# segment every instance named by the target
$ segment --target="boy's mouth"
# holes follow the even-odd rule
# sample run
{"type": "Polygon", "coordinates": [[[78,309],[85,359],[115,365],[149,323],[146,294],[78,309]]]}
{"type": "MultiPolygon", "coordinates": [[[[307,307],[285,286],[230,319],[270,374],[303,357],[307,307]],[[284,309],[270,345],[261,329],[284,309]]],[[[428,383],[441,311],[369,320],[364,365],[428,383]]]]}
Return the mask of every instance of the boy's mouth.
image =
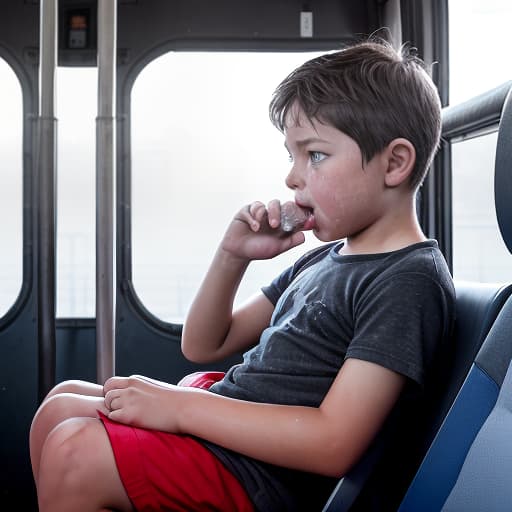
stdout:
{"type": "Polygon", "coordinates": [[[304,207],[290,201],[282,204],[281,209],[281,228],[284,232],[289,233],[296,231],[301,231],[313,229],[314,225],[314,219],[313,210],[310,208],[304,207]]]}
{"type": "Polygon", "coordinates": [[[308,209],[308,215],[306,220],[303,226],[302,225],[302,230],[306,231],[315,229],[316,226],[314,214],[312,209],[308,209]]]}

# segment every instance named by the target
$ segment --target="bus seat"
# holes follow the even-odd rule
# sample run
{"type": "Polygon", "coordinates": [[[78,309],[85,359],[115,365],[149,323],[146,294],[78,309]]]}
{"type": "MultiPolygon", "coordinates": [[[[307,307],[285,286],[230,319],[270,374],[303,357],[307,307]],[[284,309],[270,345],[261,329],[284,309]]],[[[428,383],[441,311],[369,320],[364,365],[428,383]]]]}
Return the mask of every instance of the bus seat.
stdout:
{"type": "MultiPolygon", "coordinates": [[[[498,398],[512,357],[512,341],[509,336],[512,331],[512,298],[508,298],[497,316],[446,419],[442,425],[405,496],[399,512],[445,511],[503,510],[511,508],[512,488],[508,483],[511,467],[504,468],[505,461],[510,462],[510,438],[512,434],[512,422],[505,409],[506,399],[498,398]],[[503,428],[507,429],[509,439],[504,440],[499,429],[494,426],[497,419],[503,422],[503,428]],[[488,458],[498,454],[493,460],[488,458]]],[[[512,89],[505,100],[499,127],[495,165],[495,205],[498,224],[505,245],[512,253],[512,204],[510,200],[512,192],[512,145],[512,89]]],[[[506,393],[511,395],[511,377],[506,380],[506,393]]]]}
{"type": "Polygon", "coordinates": [[[504,359],[508,357],[508,369],[506,373],[495,405],[473,442],[468,452],[456,482],[442,510],[446,512],[479,512],[483,510],[502,511],[511,509],[512,490],[510,483],[510,475],[512,471],[512,444],[510,440],[512,432],[512,379],[511,344],[508,337],[512,327],[512,308],[509,308],[509,314],[507,320],[500,323],[502,340],[506,340],[506,353],[495,351],[494,363],[499,363],[491,369],[497,373],[492,377],[497,380],[502,379],[503,365],[504,359]]]}
{"type": "Polygon", "coordinates": [[[502,382],[509,362],[512,358],[512,344],[509,339],[509,334],[512,330],[512,298],[509,298],[504,305],[485,340],[454,403],[426,455],[400,507],[399,512],[429,512],[441,510],[457,479],[467,453],[482,425],[495,405],[502,382]]]}
{"type": "Polygon", "coordinates": [[[446,388],[436,409],[431,428],[431,441],[439,428],[455,399],[473,363],[482,344],[502,307],[512,292],[512,284],[496,284],[461,281],[455,281],[456,295],[456,318],[454,332],[454,357],[447,380],[446,388]]]}
{"type": "MultiPolygon", "coordinates": [[[[456,308],[456,319],[454,334],[454,359],[449,375],[443,377],[447,383],[443,395],[430,420],[428,428],[425,432],[423,455],[428,448],[459,391],[481,345],[504,303],[512,293],[512,284],[504,285],[469,282],[456,282],[457,301],[456,308]]],[[[339,482],[324,508],[322,512],[341,512],[349,510],[367,483],[381,454],[382,449],[387,440],[387,435],[385,431],[376,440],[356,466],[343,478],[339,482]]]]}

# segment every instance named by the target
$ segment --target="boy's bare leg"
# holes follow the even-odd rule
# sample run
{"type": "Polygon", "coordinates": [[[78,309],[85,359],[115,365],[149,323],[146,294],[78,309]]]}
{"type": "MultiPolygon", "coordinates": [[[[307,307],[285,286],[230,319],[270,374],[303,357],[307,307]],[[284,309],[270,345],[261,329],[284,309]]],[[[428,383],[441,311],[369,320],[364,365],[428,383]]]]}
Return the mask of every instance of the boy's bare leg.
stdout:
{"type": "MultiPolygon", "coordinates": [[[[36,487],[38,487],[38,478],[40,459],[43,446],[50,432],[58,425],[67,419],[77,417],[88,417],[97,418],[97,411],[99,410],[107,414],[107,412],[102,396],[87,396],[79,394],[64,393],[60,392],[55,395],[51,392],[39,408],[32,422],[30,433],[30,453],[32,466],[36,487]]],[[[101,385],[96,387],[89,390],[99,392],[98,387],[102,393],[101,385]]],[[[68,387],[67,389],[79,391],[76,387],[68,387]]],[[[60,391],[67,388],[61,386],[60,391]]]]}
{"type": "Polygon", "coordinates": [[[39,477],[38,499],[40,512],[67,512],[71,511],[92,512],[115,510],[121,512],[134,512],[133,507],[127,495],[119,476],[112,450],[106,431],[100,420],[89,418],[72,418],[60,424],[48,435],[41,454],[39,477]]]}

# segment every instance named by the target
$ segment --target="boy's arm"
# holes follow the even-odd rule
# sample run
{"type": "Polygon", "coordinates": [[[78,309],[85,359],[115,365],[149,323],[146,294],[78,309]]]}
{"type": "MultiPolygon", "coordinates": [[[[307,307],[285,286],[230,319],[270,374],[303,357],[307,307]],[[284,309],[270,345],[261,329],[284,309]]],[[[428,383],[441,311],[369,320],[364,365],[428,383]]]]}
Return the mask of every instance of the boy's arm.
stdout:
{"type": "Polygon", "coordinates": [[[363,453],[381,426],[396,402],[405,384],[406,377],[373,363],[355,359],[347,359],[319,408],[253,403],[228,398],[195,388],[161,387],[137,378],[113,378],[105,384],[105,403],[113,411],[108,415],[111,419],[146,428],[158,429],[171,432],[191,434],[245,455],[276,465],[333,476],[343,476],[363,453]]]}
{"type": "Polygon", "coordinates": [[[222,359],[230,355],[244,350],[256,344],[263,329],[268,326],[274,307],[272,303],[261,293],[252,298],[233,313],[233,301],[241,279],[248,265],[245,261],[232,258],[220,248],[217,253],[189,310],[183,329],[181,345],[183,353],[187,359],[199,363],[206,363],[222,359]]]}
{"type": "Polygon", "coordinates": [[[187,358],[195,362],[204,363],[215,361],[245,349],[256,344],[263,329],[269,325],[274,306],[264,295],[260,294],[233,313],[233,302],[241,280],[250,262],[255,259],[266,259],[271,258],[303,242],[304,234],[300,232],[284,234],[279,228],[280,220],[280,205],[278,201],[272,201],[267,208],[260,202],[253,203],[240,210],[228,228],[191,306],[184,324],[182,338],[182,351],[187,358]]]}

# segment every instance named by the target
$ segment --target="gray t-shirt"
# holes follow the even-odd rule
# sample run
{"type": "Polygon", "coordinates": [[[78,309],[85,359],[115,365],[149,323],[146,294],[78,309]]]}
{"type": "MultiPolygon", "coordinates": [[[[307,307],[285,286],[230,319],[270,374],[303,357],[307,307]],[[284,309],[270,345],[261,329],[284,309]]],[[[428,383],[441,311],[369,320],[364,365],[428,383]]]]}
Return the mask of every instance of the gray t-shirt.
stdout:
{"type": "MultiPolygon", "coordinates": [[[[454,314],[454,289],[446,263],[433,239],[391,253],[343,256],[338,254],[342,243],[328,244],[307,254],[273,281],[263,292],[275,306],[270,326],[262,332],[259,344],[245,354],[243,363],[230,369],[223,380],[213,385],[210,391],[226,396],[249,401],[319,407],[346,358],[355,358],[373,362],[409,377],[406,402],[411,403],[411,392],[420,399],[427,381],[426,376],[443,343],[450,336],[454,314]]],[[[265,464],[214,445],[205,443],[242,482],[258,512],[320,510],[337,480],[331,478],[265,464]]]]}

